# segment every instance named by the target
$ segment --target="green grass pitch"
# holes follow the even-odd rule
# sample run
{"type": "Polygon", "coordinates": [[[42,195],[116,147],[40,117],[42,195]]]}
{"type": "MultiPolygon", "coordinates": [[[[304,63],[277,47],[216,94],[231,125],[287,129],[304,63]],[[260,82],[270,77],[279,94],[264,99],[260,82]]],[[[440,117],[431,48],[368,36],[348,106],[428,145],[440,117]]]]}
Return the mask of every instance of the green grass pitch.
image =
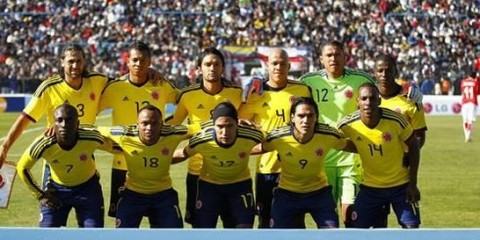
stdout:
{"type": "MultiPolygon", "coordinates": [[[[428,129],[426,143],[421,153],[421,161],[419,173],[419,187],[423,198],[420,203],[422,220],[421,228],[471,228],[480,226],[480,127],[478,122],[474,125],[473,142],[465,144],[461,124],[461,117],[457,116],[427,116],[428,129]]],[[[14,184],[13,191],[8,209],[0,209],[0,227],[33,227],[38,226],[38,203],[30,194],[21,181],[17,178],[14,184]]],[[[34,137],[42,133],[45,121],[34,124],[30,124],[29,129],[18,139],[9,152],[9,161],[17,162],[21,154],[30,143],[34,137]]],[[[97,166],[101,176],[101,180],[104,191],[104,196],[108,201],[109,193],[109,187],[111,156],[103,152],[96,152],[97,166]]],[[[171,166],[171,171],[174,187],[180,194],[180,204],[183,211],[185,202],[185,188],[186,162],[171,166]]],[[[19,113],[0,113],[0,139],[5,136],[9,128],[19,113]]],[[[393,228],[398,228],[394,214],[390,214],[389,226],[393,228]]],[[[101,116],[98,120],[99,125],[106,124],[110,122],[109,116],[101,116]]],[[[106,227],[114,227],[114,219],[106,216],[106,227]]],[[[72,212],[69,221],[68,227],[75,227],[76,223],[72,212]]],[[[307,228],[314,228],[314,222],[307,216],[307,228]]],[[[39,168],[41,164],[37,164],[34,170],[34,175],[40,177],[39,168]]],[[[148,227],[148,220],[144,219],[142,227],[148,227]]],[[[250,168],[254,170],[254,161],[251,161],[250,168]]]]}

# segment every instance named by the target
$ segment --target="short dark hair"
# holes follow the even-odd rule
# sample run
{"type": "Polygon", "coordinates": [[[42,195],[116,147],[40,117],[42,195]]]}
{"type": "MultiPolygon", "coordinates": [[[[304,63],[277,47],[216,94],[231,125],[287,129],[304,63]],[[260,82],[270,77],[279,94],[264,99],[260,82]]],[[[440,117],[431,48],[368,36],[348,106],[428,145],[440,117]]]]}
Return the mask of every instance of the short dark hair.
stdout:
{"type": "Polygon", "coordinates": [[[293,101],[290,109],[290,113],[291,115],[295,115],[297,106],[303,104],[308,105],[314,108],[315,113],[318,119],[319,114],[318,107],[316,103],[313,98],[309,97],[295,97],[293,101]]]}
{"type": "Polygon", "coordinates": [[[68,112],[72,113],[73,116],[78,119],[79,116],[78,113],[77,109],[73,106],[68,103],[64,103],[60,105],[55,108],[54,112],[56,112],[60,109],[64,109],[68,112]]]}
{"type": "Polygon", "coordinates": [[[377,93],[378,94],[379,94],[379,90],[378,88],[374,83],[370,82],[366,82],[362,84],[361,84],[358,89],[358,92],[360,92],[360,89],[369,87],[370,88],[374,89],[377,93]]]}
{"type": "Polygon", "coordinates": [[[392,55],[388,54],[381,53],[376,57],[375,62],[382,61],[383,61],[387,62],[389,66],[391,66],[395,73],[394,76],[397,77],[398,77],[399,73],[396,62],[395,58],[392,55]]]}
{"type": "Polygon", "coordinates": [[[141,108],[138,112],[137,116],[143,111],[147,110],[150,111],[157,112],[162,120],[163,115],[160,109],[153,105],[149,104],[150,105],[147,105],[141,108]]]}
{"type": "Polygon", "coordinates": [[[149,46],[145,43],[141,41],[135,41],[129,46],[129,50],[133,50],[133,49],[138,51],[144,54],[148,57],[150,58],[151,56],[151,50],[149,46]]]}
{"type": "Polygon", "coordinates": [[[222,53],[222,52],[217,49],[213,47],[208,47],[210,48],[206,48],[199,56],[197,61],[197,65],[199,68],[202,64],[204,58],[208,55],[213,54],[211,55],[216,55],[220,60],[222,64],[222,67],[225,67],[225,59],[222,53]]]}
{"type": "Polygon", "coordinates": [[[344,47],[343,43],[340,42],[336,40],[333,40],[325,42],[321,45],[320,50],[320,56],[323,52],[325,47],[328,46],[333,46],[340,49],[343,53],[344,51],[344,47]]]}

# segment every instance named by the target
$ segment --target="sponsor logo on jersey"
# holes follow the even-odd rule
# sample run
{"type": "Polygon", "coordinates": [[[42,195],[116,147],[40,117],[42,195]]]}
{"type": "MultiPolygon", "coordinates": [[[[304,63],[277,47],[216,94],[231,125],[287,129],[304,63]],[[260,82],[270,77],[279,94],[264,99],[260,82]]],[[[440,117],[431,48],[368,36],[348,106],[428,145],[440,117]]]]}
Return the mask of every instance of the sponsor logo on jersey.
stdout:
{"type": "Polygon", "coordinates": [[[197,109],[204,109],[206,108],[202,105],[204,104],[199,104],[197,107],[197,109]]]}
{"type": "Polygon", "coordinates": [[[123,101],[129,101],[131,100],[127,97],[129,96],[125,96],[122,100],[123,101]]]}

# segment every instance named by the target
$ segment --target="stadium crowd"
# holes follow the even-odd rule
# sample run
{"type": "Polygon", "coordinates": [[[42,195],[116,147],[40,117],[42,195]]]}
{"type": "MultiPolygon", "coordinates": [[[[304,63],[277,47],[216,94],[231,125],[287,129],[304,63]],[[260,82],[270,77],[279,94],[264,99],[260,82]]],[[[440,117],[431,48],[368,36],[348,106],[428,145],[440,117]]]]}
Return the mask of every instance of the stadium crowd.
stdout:
{"type": "Polygon", "coordinates": [[[59,70],[58,58],[65,43],[76,42],[88,48],[90,68],[113,77],[119,76],[127,71],[126,62],[129,44],[135,40],[147,41],[153,49],[152,66],[165,74],[180,87],[195,79],[195,59],[203,48],[210,46],[221,48],[226,45],[305,46],[312,48],[313,69],[319,69],[319,46],[323,41],[335,39],[344,42],[348,47],[348,66],[370,72],[374,63],[374,53],[387,52],[396,55],[402,78],[413,80],[420,85],[425,81],[424,94],[434,94],[435,84],[443,78],[455,86],[471,69],[480,70],[480,0],[457,1],[449,0],[333,0],[323,1],[301,0],[273,1],[269,0],[211,1],[206,0],[194,1],[167,0],[130,2],[122,0],[53,1],[8,0],[0,2],[0,86],[3,92],[33,92],[41,81],[59,70]]]}

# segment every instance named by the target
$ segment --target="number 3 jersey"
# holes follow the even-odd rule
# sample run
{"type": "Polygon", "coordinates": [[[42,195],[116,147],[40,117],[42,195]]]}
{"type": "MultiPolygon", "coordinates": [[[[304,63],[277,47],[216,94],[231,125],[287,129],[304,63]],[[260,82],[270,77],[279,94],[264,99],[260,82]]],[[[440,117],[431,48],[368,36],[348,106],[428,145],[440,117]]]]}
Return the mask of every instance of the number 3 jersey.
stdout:
{"type": "Polygon", "coordinates": [[[359,111],[354,112],[343,119],[338,126],[340,132],[353,141],[361,158],[364,171],[364,178],[362,184],[372,187],[385,188],[399,186],[409,181],[409,172],[407,167],[403,166],[403,162],[404,150],[403,143],[412,136],[413,128],[405,119],[401,114],[389,109],[384,108],[380,108],[381,114],[379,123],[373,128],[367,127],[361,120],[359,111]]]}
{"type": "Polygon", "coordinates": [[[330,149],[335,149],[339,150],[344,148],[346,144],[346,140],[342,138],[337,130],[325,124],[319,123],[315,129],[312,139],[305,143],[298,142],[293,136],[292,128],[288,125],[274,130],[269,133],[266,140],[262,147],[267,151],[277,150],[282,169],[279,185],[280,188],[299,193],[306,193],[318,190],[328,185],[327,178],[325,171],[325,156],[330,149]]]}

